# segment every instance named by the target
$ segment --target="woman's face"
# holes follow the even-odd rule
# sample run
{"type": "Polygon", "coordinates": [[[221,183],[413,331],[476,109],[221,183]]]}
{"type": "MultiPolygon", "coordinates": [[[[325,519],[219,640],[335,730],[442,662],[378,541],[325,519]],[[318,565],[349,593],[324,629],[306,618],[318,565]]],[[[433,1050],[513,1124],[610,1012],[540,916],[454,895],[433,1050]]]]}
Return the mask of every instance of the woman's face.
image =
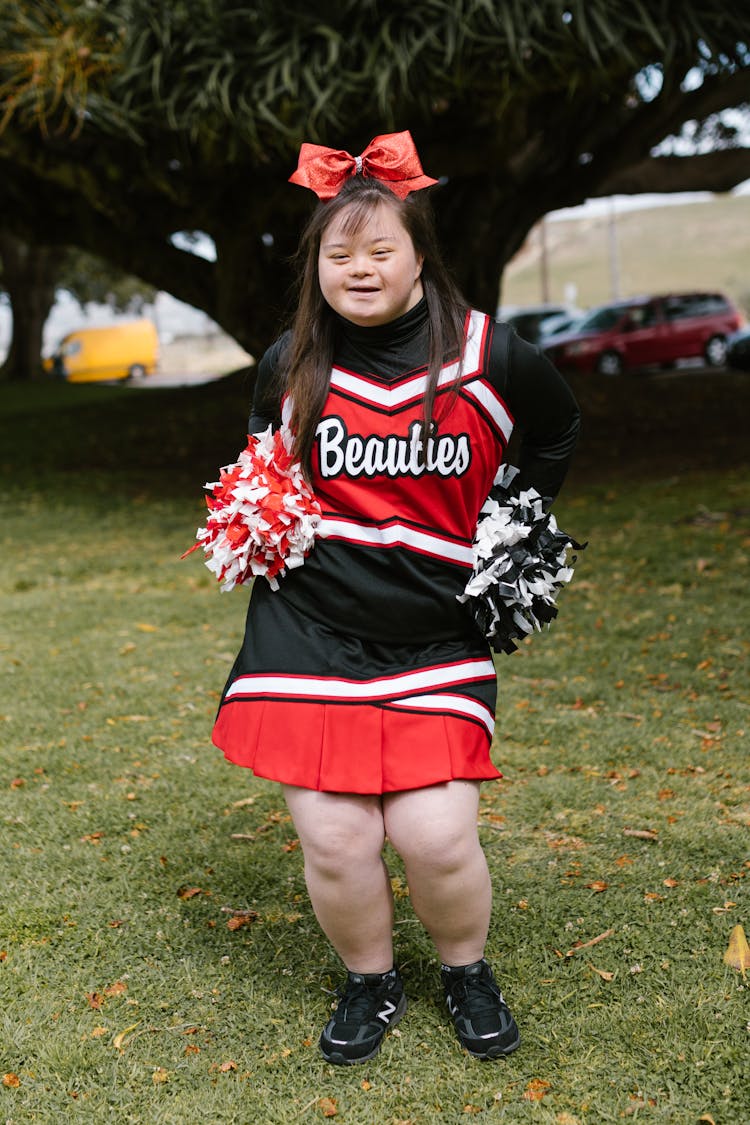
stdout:
{"type": "Polygon", "coordinates": [[[323,231],[318,260],[319,283],[325,300],[339,315],[360,326],[373,326],[385,324],[404,314],[422,298],[423,290],[420,278],[423,258],[417,253],[396,209],[380,202],[354,234],[345,232],[347,209],[343,210],[323,231]]]}

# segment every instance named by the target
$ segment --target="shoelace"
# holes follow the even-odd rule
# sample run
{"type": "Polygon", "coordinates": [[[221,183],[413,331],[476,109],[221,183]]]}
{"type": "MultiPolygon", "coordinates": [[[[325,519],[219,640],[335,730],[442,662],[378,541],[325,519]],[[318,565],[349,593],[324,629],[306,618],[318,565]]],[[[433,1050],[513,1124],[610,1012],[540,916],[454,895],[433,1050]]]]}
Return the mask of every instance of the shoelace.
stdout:
{"type": "Polygon", "coordinates": [[[345,1022],[362,1022],[371,1015],[372,1011],[379,1001],[378,989],[369,988],[364,984],[347,982],[340,991],[341,999],[337,1011],[337,1018],[345,1022]]]}
{"type": "Polygon", "coordinates": [[[468,1000],[471,991],[473,1007],[475,1004],[475,1016],[490,1015],[497,1013],[498,1003],[501,998],[499,991],[491,982],[481,977],[474,977],[470,976],[456,982],[451,989],[457,1000],[468,1000]]]}

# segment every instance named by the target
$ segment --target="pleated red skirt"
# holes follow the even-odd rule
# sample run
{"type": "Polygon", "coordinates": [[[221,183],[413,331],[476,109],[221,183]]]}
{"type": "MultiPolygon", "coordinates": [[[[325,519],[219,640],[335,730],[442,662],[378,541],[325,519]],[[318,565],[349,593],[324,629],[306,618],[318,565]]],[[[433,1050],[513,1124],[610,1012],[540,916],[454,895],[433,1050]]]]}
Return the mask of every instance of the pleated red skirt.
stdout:
{"type": "Polygon", "coordinates": [[[502,776],[490,759],[496,688],[495,669],[489,650],[480,638],[470,644],[461,639],[415,646],[372,643],[338,632],[300,612],[263,583],[256,583],[250,603],[244,643],[225,688],[213,732],[213,740],[231,762],[251,769],[257,776],[296,786],[324,791],[376,794],[423,787],[456,779],[488,779],[502,776]]]}

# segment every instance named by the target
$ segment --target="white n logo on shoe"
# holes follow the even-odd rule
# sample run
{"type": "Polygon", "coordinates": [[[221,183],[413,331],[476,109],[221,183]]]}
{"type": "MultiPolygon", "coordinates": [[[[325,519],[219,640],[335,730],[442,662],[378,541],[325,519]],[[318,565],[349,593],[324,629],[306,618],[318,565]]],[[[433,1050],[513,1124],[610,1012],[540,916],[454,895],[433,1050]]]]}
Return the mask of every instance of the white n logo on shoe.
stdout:
{"type": "Polygon", "coordinates": [[[389,1001],[385,1001],[385,1006],[382,1010],[378,1012],[376,1018],[380,1019],[386,1024],[389,1022],[390,1018],[396,1011],[396,1005],[389,1001]]]}

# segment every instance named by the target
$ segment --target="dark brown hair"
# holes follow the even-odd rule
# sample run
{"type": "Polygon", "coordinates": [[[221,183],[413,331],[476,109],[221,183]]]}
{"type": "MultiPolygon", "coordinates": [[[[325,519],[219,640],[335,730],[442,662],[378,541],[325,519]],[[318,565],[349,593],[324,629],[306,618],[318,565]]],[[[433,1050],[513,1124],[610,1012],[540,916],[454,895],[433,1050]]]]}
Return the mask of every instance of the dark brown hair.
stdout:
{"type": "Polygon", "coordinates": [[[377,205],[385,204],[394,209],[411,239],[417,254],[423,257],[421,279],[428,309],[429,341],[428,378],[423,407],[425,434],[432,419],[438,377],[443,364],[461,355],[467,305],[451,279],[440,255],[431,207],[424,191],[411,193],[401,201],[383,182],[357,174],[346,182],[337,196],[318,205],[303,232],[296,260],[298,268],[297,309],[292,324],[291,338],[282,362],[287,389],[293,401],[291,426],[295,434],[295,452],[309,477],[315,432],[327,397],[336,342],[337,316],[323,297],[318,280],[318,259],[322,235],[331,222],[346,210],[345,230],[352,234],[359,230],[377,205]]]}

